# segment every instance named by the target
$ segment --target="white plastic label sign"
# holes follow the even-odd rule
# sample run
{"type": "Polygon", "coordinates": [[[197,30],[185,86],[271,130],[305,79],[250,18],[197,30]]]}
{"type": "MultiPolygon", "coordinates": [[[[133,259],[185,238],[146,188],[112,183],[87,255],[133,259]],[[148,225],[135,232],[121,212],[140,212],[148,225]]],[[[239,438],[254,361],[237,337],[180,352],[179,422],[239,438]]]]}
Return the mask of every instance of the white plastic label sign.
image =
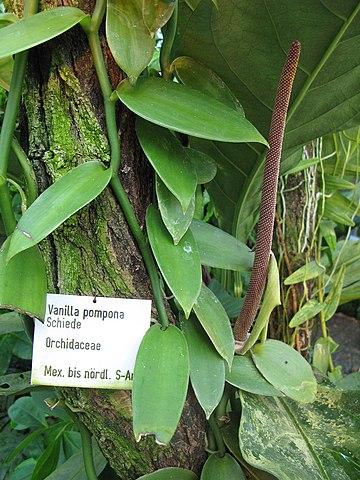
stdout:
{"type": "Polygon", "coordinates": [[[142,339],[150,325],[151,300],[93,297],[70,295],[48,294],[44,323],[35,319],[31,384],[46,385],[114,389],[131,389],[133,372],[137,352],[142,339]]]}

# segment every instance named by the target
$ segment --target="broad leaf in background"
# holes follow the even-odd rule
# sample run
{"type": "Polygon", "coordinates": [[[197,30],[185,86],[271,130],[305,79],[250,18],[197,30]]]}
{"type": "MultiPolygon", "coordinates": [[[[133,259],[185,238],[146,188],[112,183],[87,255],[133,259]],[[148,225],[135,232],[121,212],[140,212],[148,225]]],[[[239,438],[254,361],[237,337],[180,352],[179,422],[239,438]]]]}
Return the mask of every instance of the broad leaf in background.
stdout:
{"type": "Polygon", "coordinates": [[[203,284],[199,295],[193,307],[195,313],[202,326],[211,340],[218,353],[225,359],[231,368],[234,353],[235,343],[231,326],[229,319],[222,305],[217,298],[214,293],[203,284]]]}
{"type": "Polygon", "coordinates": [[[21,315],[15,312],[9,312],[0,315],[0,335],[2,335],[8,333],[23,331],[24,329],[24,324],[21,315]]]}
{"type": "Polygon", "coordinates": [[[149,31],[152,37],[154,36],[157,30],[166,24],[170,18],[175,8],[176,0],[142,0],[142,13],[145,24],[149,31]]]}
{"type": "Polygon", "coordinates": [[[82,21],[87,20],[88,16],[80,9],[73,7],[57,7],[20,20],[0,30],[0,59],[31,48],[47,41],[63,33],[82,21]]]}
{"type": "Polygon", "coordinates": [[[7,261],[11,237],[9,237],[0,249],[0,307],[15,310],[33,317],[43,319],[45,311],[45,304],[47,289],[47,281],[45,264],[37,246],[32,247],[7,261]]]}
{"type": "Polygon", "coordinates": [[[46,419],[46,414],[43,408],[37,404],[32,397],[26,396],[19,398],[9,407],[8,411],[8,415],[11,420],[16,423],[15,430],[23,430],[32,427],[38,427],[47,426],[46,419]]]}
{"type": "Polygon", "coordinates": [[[161,272],[170,289],[188,317],[193,306],[200,292],[201,286],[201,268],[200,259],[197,247],[191,231],[187,231],[177,245],[174,244],[162,221],[160,214],[154,207],[150,205],[147,211],[146,219],[147,229],[150,244],[154,255],[161,272]]]}
{"type": "Polygon", "coordinates": [[[318,264],[315,260],[304,265],[287,277],[284,281],[284,285],[290,285],[298,283],[303,282],[316,278],[321,274],[325,273],[325,266],[318,264]]]}
{"type": "Polygon", "coordinates": [[[50,433],[49,437],[50,441],[48,445],[37,460],[36,465],[32,474],[31,480],[41,480],[45,479],[55,470],[59,460],[60,451],[62,440],[62,436],[65,431],[69,428],[69,424],[61,422],[58,429],[50,433]]]}
{"type": "Polygon", "coordinates": [[[317,387],[316,379],[308,362],[295,350],[283,342],[276,340],[266,340],[264,343],[256,344],[251,351],[254,362],[261,374],[276,388],[291,398],[302,403],[312,402],[315,398],[317,387]]]}
{"type": "Polygon", "coordinates": [[[264,397],[241,392],[242,412],[239,437],[241,451],[246,461],[255,466],[272,473],[279,480],[292,480],[296,479],[309,480],[354,480],[360,477],[360,449],[358,439],[360,427],[360,402],[358,392],[346,392],[332,388],[320,387],[315,403],[305,405],[286,399],[264,397]]]}
{"type": "Polygon", "coordinates": [[[228,316],[231,318],[237,317],[239,315],[241,308],[243,304],[243,299],[229,294],[216,279],[212,279],[208,286],[216,296],[220,302],[223,306],[228,316]]]}
{"type": "Polygon", "coordinates": [[[197,480],[198,477],[192,472],[189,470],[184,469],[175,467],[167,467],[169,468],[164,468],[151,473],[140,477],[136,480],[197,480]]]}
{"type": "Polygon", "coordinates": [[[178,200],[170,191],[158,176],[156,176],[156,190],[158,205],[162,219],[167,229],[173,238],[174,244],[177,245],[190,226],[195,210],[195,196],[193,196],[187,209],[184,213],[178,200]]]}
{"type": "Polygon", "coordinates": [[[226,381],[232,385],[242,390],[259,395],[272,396],[283,396],[283,394],[267,381],[260,373],[253,361],[250,354],[244,355],[235,355],[232,364],[231,369],[227,368],[226,371],[226,381]]]}
{"type": "Polygon", "coordinates": [[[141,145],[148,159],[158,175],[170,191],[179,200],[184,213],[188,208],[190,203],[194,196],[197,184],[197,178],[195,170],[191,161],[187,158],[186,151],[174,134],[168,130],[138,118],[137,125],[137,134],[141,145]]]}
{"type": "Polygon", "coordinates": [[[230,454],[226,453],[222,457],[216,453],[212,453],[205,463],[202,471],[200,480],[218,480],[222,479],[231,480],[245,480],[245,476],[241,468],[237,462],[230,454]]]}
{"type": "MultiPolygon", "coordinates": [[[[285,138],[283,161],[288,163],[288,170],[296,164],[288,161],[289,154],[313,139],[323,136],[332,131],[347,128],[358,123],[360,98],[357,81],[360,61],[360,53],[357,44],[360,27],[359,14],[360,6],[357,0],[333,3],[329,0],[303,0],[268,2],[260,0],[218,0],[218,10],[208,0],[192,3],[193,10],[186,1],[182,0],[180,4],[179,26],[172,58],[187,55],[218,74],[243,105],[247,117],[265,137],[268,132],[275,94],[286,53],[295,38],[303,44],[300,65],[295,81],[285,138]]],[[[230,175],[216,176],[214,188],[218,197],[217,212],[228,230],[233,223],[233,233],[245,242],[256,218],[261,181],[262,151],[241,145],[231,147],[221,146],[222,168],[229,169],[230,175]],[[238,185],[237,197],[228,197],[227,192],[231,187],[230,182],[238,185]],[[227,149],[232,154],[227,156],[227,149]]]]}
{"type": "Polygon", "coordinates": [[[275,307],[281,305],[281,296],[279,272],[276,259],[273,253],[271,253],[268,270],[267,281],[264,295],[263,296],[262,303],[249,337],[246,341],[241,351],[242,354],[246,353],[253,346],[260,336],[263,331],[267,332],[267,329],[271,313],[275,307]]]}
{"type": "Polygon", "coordinates": [[[180,418],[186,398],[189,376],[189,356],[185,335],[176,327],[171,325],[164,330],[158,325],[153,325],[144,336],[137,355],[134,371],[132,402],[133,406],[133,423],[134,435],[138,442],[142,436],[153,434],[157,443],[162,444],[168,444],[173,436],[180,418]]]}
{"type": "Polygon", "coordinates": [[[186,338],[189,350],[190,368],[190,379],[196,396],[208,419],[216,407],[219,403],[223,393],[225,381],[225,363],[221,356],[217,353],[210,340],[199,323],[196,318],[191,317],[183,322],[183,328],[186,338]]]}
{"type": "Polygon", "coordinates": [[[19,221],[15,230],[11,237],[7,259],[9,260],[18,253],[29,248],[38,243],[51,233],[68,218],[90,202],[102,192],[109,182],[112,174],[111,169],[105,169],[102,163],[97,161],[90,161],[78,166],[67,173],[43,192],[26,211],[19,221]]]}
{"type": "Polygon", "coordinates": [[[201,152],[191,148],[185,148],[187,156],[192,163],[194,167],[196,173],[197,179],[198,184],[204,184],[209,182],[215,177],[217,170],[216,162],[209,156],[201,152]]]}
{"type": "Polygon", "coordinates": [[[142,10],[142,0],[107,0],[106,33],[107,41],[112,54],[116,62],[120,67],[128,76],[131,83],[135,83],[138,77],[151,61],[155,45],[155,40],[153,35],[151,35],[144,21],[142,10]]]}
{"type": "Polygon", "coordinates": [[[18,395],[24,393],[32,388],[36,388],[30,385],[31,372],[23,372],[21,373],[14,373],[0,376],[0,396],[5,396],[18,395]]]}
{"type": "Polygon", "coordinates": [[[192,58],[183,56],[175,59],[172,63],[172,67],[174,70],[178,79],[184,84],[192,88],[208,94],[244,115],[243,109],[239,101],[225,83],[218,75],[202,64],[197,62],[192,58]]]}
{"type": "MultiPolygon", "coordinates": [[[[50,474],[47,478],[47,480],[83,480],[86,478],[86,474],[84,466],[83,452],[79,450],[79,452],[73,455],[61,465],[57,467],[55,471],[50,474]]],[[[102,472],[105,467],[107,462],[105,458],[101,452],[96,442],[93,439],[93,457],[95,470],[98,476],[102,472]]]]}
{"type": "Polygon", "coordinates": [[[292,318],[289,324],[289,327],[294,328],[301,325],[307,321],[312,319],[322,311],[325,307],[324,303],[320,303],[317,299],[311,299],[302,306],[296,313],[292,318]]]}
{"type": "Polygon", "coordinates": [[[252,267],[254,255],[246,245],[222,230],[208,223],[194,220],[191,226],[191,230],[198,246],[202,265],[238,271],[250,271],[252,267]]]}
{"type": "Polygon", "coordinates": [[[253,125],[234,109],[199,91],[192,89],[180,84],[153,77],[154,78],[140,78],[134,87],[126,80],[122,81],[116,89],[116,93],[120,100],[131,110],[143,118],[166,128],[198,137],[221,141],[234,142],[257,142],[266,144],[265,140],[253,125]],[[226,117],[226,122],[222,123],[220,129],[219,122],[226,117]]]}

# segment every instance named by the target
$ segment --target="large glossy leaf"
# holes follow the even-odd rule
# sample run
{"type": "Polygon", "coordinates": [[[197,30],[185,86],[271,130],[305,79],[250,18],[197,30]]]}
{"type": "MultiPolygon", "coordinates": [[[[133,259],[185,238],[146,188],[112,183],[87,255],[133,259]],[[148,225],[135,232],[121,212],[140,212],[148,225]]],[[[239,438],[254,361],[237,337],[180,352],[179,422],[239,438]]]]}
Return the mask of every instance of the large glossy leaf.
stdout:
{"type": "Polygon", "coordinates": [[[133,426],[135,437],[138,441],[145,435],[153,434],[158,444],[165,444],[169,443],[175,431],[181,415],[187,392],[189,376],[189,358],[186,340],[184,335],[177,327],[170,325],[166,330],[162,330],[160,325],[154,325],[147,332],[140,346],[136,360],[134,372],[132,403],[133,401],[133,426]]]}
{"type": "Polygon", "coordinates": [[[201,480],[245,480],[244,474],[241,468],[237,462],[232,456],[227,453],[221,457],[219,454],[213,453],[207,460],[204,465],[201,475],[201,480]]]}
{"type": "Polygon", "coordinates": [[[106,34],[108,43],[115,60],[122,70],[124,70],[133,84],[140,74],[150,62],[152,57],[155,46],[155,39],[150,33],[144,21],[142,11],[142,0],[107,0],[106,34]]]}
{"type": "Polygon", "coordinates": [[[142,0],[142,11],[144,22],[150,33],[153,36],[158,29],[165,25],[170,18],[175,8],[176,0],[142,0]]]}
{"type": "Polygon", "coordinates": [[[190,362],[190,379],[196,396],[208,419],[220,401],[223,393],[225,381],[225,365],[224,361],[214,348],[210,340],[196,319],[191,317],[183,322],[183,328],[188,345],[190,362]]]}
{"type": "Polygon", "coordinates": [[[61,34],[87,18],[87,15],[80,9],[73,7],[60,7],[42,12],[32,16],[29,16],[0,30],[0,58],[6,57],[25,50],[45,42],[61,34]]]}
{"type": "Polygon", "coordinates": [[[143,118],[164,127],[198,137],[229,142],[258,142],[266,144],[266,142],[253,125],[234,109],[199,91],[174,82],[166,81],[161,78],[140,78],[134,87],[126,80],[122,81],[116,89],[116,93],[122,102],[131,110],[143,118]],[[220,127],[219,122],[225,118],[227,122],[222,122],[220,127]]]}
{"type": "Polygon", "coordinates": [[[260,373],[253,361],[250,354],[235,356],[230,371],[227,367],[226,376],[226,381],[232,385],[248,392],[260,395],[273,396],[283,396],[283,394],[267,381],[260,373]]]}
{"type": "Polygon", "coordinates": [[[0,335],[2,335],[8,333],[23,331],[24,329],[24,324],[21,315],[15,312],[9,312],[0,315],[0,335]]]}
{"type": "Polygon", "coordinates": [[[193,306],[200,292],[201,284],[201,268],[200,259],[196,243],[191,232],[187,231],[177,245],[174,245],[171,237],[162,221],[160,214],[153,206],[150,206],[147,212],[146,219],[148,235],[151,247],[159,267],[170,289],[188,317],[193,306]]]}
{"type": "Polygon", "coordinates": [[[312,402],[315,397],[317,389],[317,383],[309,363],[296,351],[285,343],[275,340],[266,340],[264,343],[256,344],[251,351],[255,365],[263,376],[276,388],[291,398],[302,403],[312,402]]]}
{"type": "Polygon", "coordinates": [[[231,107],[239,111],[239,113],[244,114],[243,109],[239,101],[221,78],[214,72],[202,64],[189,57],[182,56],[175,59],[172,63],[172,67],[174,70],[178,79],[184,84],[208,94],[231,107]]]}
{"type": "Polygon", "coordinates": [[[231,366],[233,359],[235,344],[232,330],[229,319],[222,305],[213,292],[204,285],[202,285],[200,293],[194,305],[194,311],[202,326],[211,340],[218,353],[226,360],[229,366],[231,366]]]}
{"type": "Polygon", "coordinates": [[[332,388],[320,387],[315,403],[305,405],[289,400],[241,393],[242,413],[239,435],[241,451],[246,461],[275,475],[278,480],[354,480],[359,478],[360,472],[359,462],[360,452],[358,437],[360,426],[360,406],[358,392],[343,392],[332,388]]]}
{"type": "Polygon", "coordinates": [[[174,244],[177,245],[190,226],[195,210],[195,196],[191,199],[187,210],[183,213],[180,203],[165,185],[160,178],[156,175],[156,190],[158,205],[162,219],[167,229],[173,238],[174,244]]]}
{"type": "Polygon", "coordinates": [[[167,467],[169,468],[164,468],[151,473],[140,477],[136,480],[197,480],[197,476],[189,470],[184,469],[175,467],[167,467]]]}
{"type": "Polygon", "coordinates": [[[26,211],[19,221],[15,230],[11,238],[8,255],[8,259],[38,243],[52,232],[68,218],[95,198],[102,192],[109,182],[111,177],[111,169],[105,169],[101,162],[95,161],[92,161],[82,164],[70,171],[58,180],[42,193],[26,211]]]}
{"type": "Polygon", "coordinates": [[[250,271],[252,267],[254,255],[246,245],[219,228],[201,221],[194,220],[191,225],[191,229],[199,249],[202,264],[213,267],[238,271],[250,271]]]}
{"type": "MultiPolygon", "coordinates": [[[[172,57],[188,56],[205,65],[221,77],[241,103],[249,120],[266,136],[268,131],[276,89],[286,53],[292,41],[297,38],[303,46],[299,69],[295,82],[284,146],[283,171],[291,153],[314,138],[320,137],[332,131],[349,127],[358,123],[358,115],[360,100],[357,81],[360,61],[360,52],[356,46],[360,29],[358,0],[343,2],[324,0],[306,0],[302,2],[285,0],[266,2],[259,0],[218,0],[218,10],[207,0],[198,1],[192,10],[185,0],[180,2],[179,29],[172,57]]],[[[228,170],[229,174],[216,177],[211,194],[217,198],[217,214],[225,220],[223,224],[241,239],[245,241],[255,221],[258,207],[261,179],[262,152],[243,145],[220,146],[221,167],[228,170]],[[231,197],[227,196],[233,183],[239,188],[231,197]]],[[[289,162],[287,168],[291,168],[296,164],[289,162]]],[[[217,149],[217,145],[209,147],[217,149]]]]}
{"type": "Polygon", "coordinates": [[[9,237],[0,249],[0,307],[15,310],[33,317],[43,319],[45,311],[45,304],[47,289],[47,282],[45,264],[39,251],[38,247],[35,246],[23,252],[7,261],[11,237],[9,237]]]}
{"type": "Polygon", "coordinates": [[[172,193],[179,201],[184,212],[185,212],[194,196],[197,184],[197,178],[195,170],[192,163],[187,157],[186,150],[172,132],[155,124],[138,119],[137,126],[137,132],[140,143],[147,157],[158,175],[172,193]]]}

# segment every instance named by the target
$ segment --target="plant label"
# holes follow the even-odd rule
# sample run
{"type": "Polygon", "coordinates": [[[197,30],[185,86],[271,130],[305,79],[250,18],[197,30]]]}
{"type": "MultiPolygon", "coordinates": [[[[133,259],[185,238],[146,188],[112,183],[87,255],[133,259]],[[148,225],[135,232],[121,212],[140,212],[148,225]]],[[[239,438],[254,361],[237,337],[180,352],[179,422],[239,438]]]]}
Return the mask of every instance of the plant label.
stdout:
{"type": "Polygon", "coordinates": [[[138,349],[142,339],[150,325],[151,309],[151,300],[128,299],[52,294],[48,294],[44,323],[35,319],[31,384],[43,385],[113,389],[131,389],[134,365],[138,349]]]}

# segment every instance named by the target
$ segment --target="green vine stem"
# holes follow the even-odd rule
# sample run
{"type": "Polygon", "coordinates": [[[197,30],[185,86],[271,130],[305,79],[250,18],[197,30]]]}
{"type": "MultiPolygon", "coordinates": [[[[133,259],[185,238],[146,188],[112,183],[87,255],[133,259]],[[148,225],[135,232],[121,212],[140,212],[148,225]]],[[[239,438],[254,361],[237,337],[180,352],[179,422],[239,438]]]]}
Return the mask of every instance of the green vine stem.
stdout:
{"type": "Polygon", "coordinates": [[[92,54],[94,64],[103,97],[107,132],[110,145],[111,159],[111,168],[113,172],[110,184],[123,212],[132,234],[138,246],[149,275],[153,292],[154,300],[159,316],[159,321],[164,329],[170,324],[168,318],[163,300],[159,277],[156,265],[148,244],[137,219],[133,208],[122,185],[118,176],[118,172],[121,160],[121,149],[116,120],[116,104],[110,100],[112,89],[107,72],[99,37],[98,30],[105,12],[106,1],[102,0],[98,0],[95,7],[96,16],[91,19],[90,29],[85,29],[92,54]]]}
{"type": "Polygon", "coordinates": [[[17,140],[14,136],[11,146],[12,150],[16,156],[19,163],[21,167],[26,183],[26,189],[27,207],[31,205],[34,202],[38,195],[38,189],[36,180],[35,175],[30,162],[26,154],[17,140]]]}
{"type": "Polygon", "coordinates": [[[237,345],[237,351],[241,351],[249,331],[255,319],[261,300],[265,286],[272,243],[274,225],[280,162],[287,112],[300,54],[301,47],[299,42],[294,42],[290,49],[282,72],[276,97],[271,122],[269,136],[269,143],[270,147],[266,155],[261,196],[260,214],[256,239],[255,254],[249,287],[240,314],[235,323],[234,334],[237,345]]]}
{"type": "MultiPolygon", "coordinates": [[[[7,236],[11,234],[15,228],[16,224],[16,220],[11,205],[11,197],[7,182],[7,173],[10,153],[13,136],[15,130],[19,107],[21,99],[22,89],[28,55],[28,50],[15,55],[14,65],[7,102],[0,134],[0,211],[7,236]]],[[[38,8],[38,0],[29,0],[25,2],[24,11],[24,17],[35,14],[38,8]]]]}
{"type": "Polygon", "coordinates": [[[170,67],[171,65],[171,53],[176,34],[177,29],[178,15],[178,0],[176,0],[175,6],[174,10],[170,19],[166,25],[162,30],[164,37],[163,42],[160,53],[160,62],[161,70],[163,78],[167,80],[171,79],[172,75],[170,67]]]}

